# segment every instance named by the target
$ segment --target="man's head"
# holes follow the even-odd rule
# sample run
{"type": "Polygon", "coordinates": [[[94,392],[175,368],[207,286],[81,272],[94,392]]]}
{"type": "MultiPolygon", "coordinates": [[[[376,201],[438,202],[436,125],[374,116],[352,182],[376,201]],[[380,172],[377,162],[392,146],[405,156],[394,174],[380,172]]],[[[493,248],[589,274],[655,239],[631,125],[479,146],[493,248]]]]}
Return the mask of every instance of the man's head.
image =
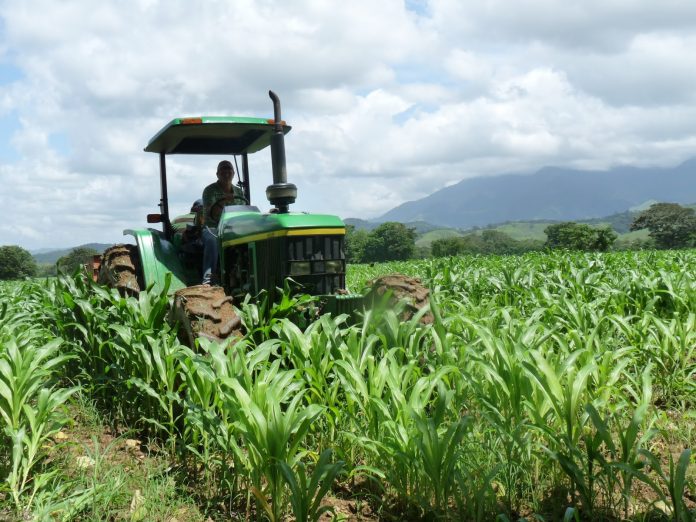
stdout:
{"type": "Polygon", "coordinates": [[[232,179],[234,176],[234,170],[232,167],[232,163],[226,160],[222,160],[218,165],[217,175],[218,179],[218,182],[229,187],[232,185],[232,179]]]}
{"type": "Polygon", "coordinates": [[[227,183],[231,183],[234,172],[231,162],[227,160],[222,160],[224,161],[220,161],[217,167],[217,178],[221,181],[227,183]]]}

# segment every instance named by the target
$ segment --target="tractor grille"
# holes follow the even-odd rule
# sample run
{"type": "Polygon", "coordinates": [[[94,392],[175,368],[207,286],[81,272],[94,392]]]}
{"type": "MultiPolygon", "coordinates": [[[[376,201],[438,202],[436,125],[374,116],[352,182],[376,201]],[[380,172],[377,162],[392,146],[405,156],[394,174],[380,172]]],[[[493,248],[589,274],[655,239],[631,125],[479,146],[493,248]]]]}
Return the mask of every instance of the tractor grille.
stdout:
{"type": "Polygon", "coordinates": [[[330,236],[315,236],[293,237],[287,238],[287,275],[302,285],[305,292],[315,295],[331,294],[345,288],[345,266],[344,235],[332,235],[330,236]]]}

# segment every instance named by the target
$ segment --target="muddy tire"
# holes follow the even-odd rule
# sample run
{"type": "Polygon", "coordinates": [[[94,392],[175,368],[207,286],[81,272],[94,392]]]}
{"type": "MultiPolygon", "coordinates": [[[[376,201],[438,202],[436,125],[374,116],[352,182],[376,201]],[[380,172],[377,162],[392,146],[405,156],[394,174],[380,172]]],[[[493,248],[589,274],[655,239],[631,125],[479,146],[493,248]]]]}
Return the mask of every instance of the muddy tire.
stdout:
{"type": "MultiPolygon", "coordinates": [[[[372,301],[373,303],[384,296],[387,292],[391,292],[391,297],[390,301],[392,305],[397,301],[405,301],[405,308],[402,314],[402,320],[409,320],[423,308],[429,306],[429,289],[422,285],[420,279],[411,277],[398,273],[394,273],[377,278],[367,283],[371,288],[368,297],[368,302],[372,301]]],[[[429,310],[421,317],[420,322],[423,324],[432,324],[434,319],[432,314],[429,310]]]]}
{"type": "Polygon", "coordinates": [[[171,319],[179,324],[179,336],[181,341],[194,349],[196,339],[202,337],[219,342],[229,339],[239,338],[243,335],[241,320],[232,306],[232,297],[225,294],[221,287],[213,287],[205,285],[198,285],[179,290],[175,293],[171,319]]]}
{"type": "Polygon", "coordinates": [[[124,244],[119,244],[111,247],[104,251],[101,260],[97,282],[105,285],[109,287],[118,289],[121,294],[135,296],[142,290],[142,278],[140,275],[140,260],[138,251],[136,245],[124,244]]]}

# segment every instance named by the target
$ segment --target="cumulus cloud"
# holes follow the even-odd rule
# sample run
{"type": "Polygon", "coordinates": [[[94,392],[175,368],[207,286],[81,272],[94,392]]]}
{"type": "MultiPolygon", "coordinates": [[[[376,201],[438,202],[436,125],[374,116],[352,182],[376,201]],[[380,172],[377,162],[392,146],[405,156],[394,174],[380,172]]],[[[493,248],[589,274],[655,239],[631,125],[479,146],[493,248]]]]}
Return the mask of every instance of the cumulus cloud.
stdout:
{"type": "MultiPolygon", "coordinates": [[[[284,118],[294,127],[286,142],[289,179],[299,187],[298,209],[369,218],[467,177],[536,169],[549,164],[602,169],[615,164],[674,164],[694,155],[696,136],[696,70],[692,61],[696,4],[687,0],[646,1],[598,0],[576,3],[545,0],[462,2],[457,0],[357,1],[345,3],[214,0],[195,5],[183,0],[135,0],[96,4],[81,0],[29,0],[21,2],[6,0],[1,3],[0,62],[19,72],[0,84],[0,126],[12,134],[8,146],[16,153],[0,158],[0,203],[15,209],[0,228],[0,243],[16,243],[31,247],[66,246],[92,241],[118,242],[123,228],[143,226],[145,213],[157,211],[159,199],[158,158],[142,151],[148,140],[172,117],[207,114],[272,115],[267,89],[280,93],[284,118]]],[[[184,212],[212,178],[217,158],[174,157],[169,163],[171,211],[184,212]]],[[[264,152],[251,158],[253,199],[267,209],[263,193],[271,179],[269,154],[264,152]]]]}

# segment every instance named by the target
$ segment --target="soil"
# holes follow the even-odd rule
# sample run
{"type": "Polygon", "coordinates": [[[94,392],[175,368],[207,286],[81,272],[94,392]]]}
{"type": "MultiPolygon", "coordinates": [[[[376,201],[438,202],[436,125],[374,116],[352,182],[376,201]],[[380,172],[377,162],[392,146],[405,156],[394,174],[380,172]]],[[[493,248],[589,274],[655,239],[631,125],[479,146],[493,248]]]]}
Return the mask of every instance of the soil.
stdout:
{"type": "Polygon", "coordinates": [[[328,495],[322,501],[322,506],[329,506],[333,508],[333,513],[329,511],[323,514],[318,520],[325,522],[336,520],[353,521],[376,521],[380,519],[372,510],[370,504],[363,501],[338,498],[328,495]]]}

